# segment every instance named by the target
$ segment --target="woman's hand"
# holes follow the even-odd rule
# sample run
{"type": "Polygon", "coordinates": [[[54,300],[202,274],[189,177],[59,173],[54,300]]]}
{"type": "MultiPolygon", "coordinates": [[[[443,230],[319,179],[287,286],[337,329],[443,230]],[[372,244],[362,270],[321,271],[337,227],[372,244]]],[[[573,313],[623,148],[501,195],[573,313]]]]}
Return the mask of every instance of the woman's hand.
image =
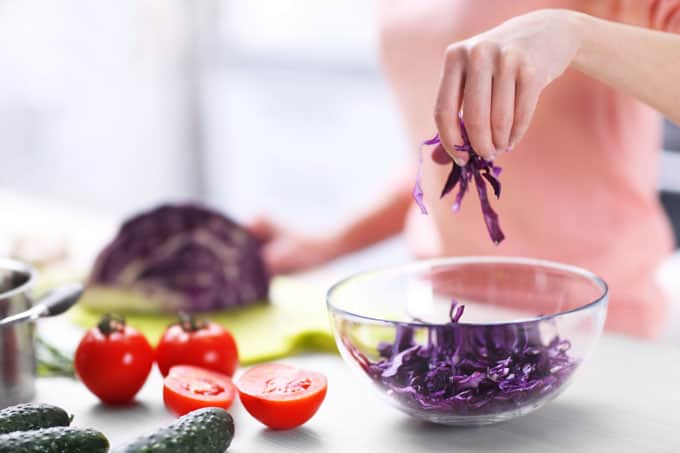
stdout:
{"type": "Polygon", "coordinates": [[[263,257],[268,270],[272,275],[283,274],[304,270],[327,262],[333,259],[338,255],[332,238],[313,237],[293,231],[283,227],[264,217],[258,217],[247,226],[250,231],[264,243],[263,250],[263,257]]]}
{"type": "Polygon", "coordinates": [[[511,149],[526,132],[542,91],[547,85],[564,72],[578,52],[580,37],[572,19],[576,13],[564,10],[543,10],[514,18],[489,31],[449,46],[446,51],[435,110],[435,120],[443,147],[461,166],[467,162],[468,153],[455,151],[454,146],[460,143],[460,133],[457,118],[461,109],[469,139],[475,151],[488,160],[493,160],[498,153],[511,149]]]}

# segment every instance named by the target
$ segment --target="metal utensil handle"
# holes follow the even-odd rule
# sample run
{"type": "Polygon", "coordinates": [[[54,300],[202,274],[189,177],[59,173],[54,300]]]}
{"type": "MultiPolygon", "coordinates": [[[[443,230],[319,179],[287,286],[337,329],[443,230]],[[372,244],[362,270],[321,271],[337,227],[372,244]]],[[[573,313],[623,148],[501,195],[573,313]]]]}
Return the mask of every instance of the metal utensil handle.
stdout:
{"type": "Polygon", "coordinates": [[[79,284],[73,284],[60,287],[50,292],[46,295],[40,298],[34,306],[27,310],[5,318],[0,321],[0,328],[25,321],[34,321],[39,318],[58,315],[68,310],[79,298],[83,291],[83,286],[79,284]]]}

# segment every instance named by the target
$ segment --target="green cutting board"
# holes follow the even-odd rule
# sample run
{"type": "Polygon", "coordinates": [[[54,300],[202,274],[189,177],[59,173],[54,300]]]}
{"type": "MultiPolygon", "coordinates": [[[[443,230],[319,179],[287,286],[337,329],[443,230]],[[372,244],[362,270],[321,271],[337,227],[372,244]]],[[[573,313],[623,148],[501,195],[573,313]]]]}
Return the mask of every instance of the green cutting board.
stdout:
{"type": "MultiPolygon", "coordinates": [[[[308,351],[323,352],[337,352],[335,342],[331,331],[325,303],[325,291],[295,279],[279,277],[272,281],[270,292],[271,303],[258,305],[245,308],[201,313],[199,317],[221,324],[233,334],[238,344],[240,362],[245,365],[272,360],[308,351]]],[[[164,329],[176,320],[175,315],[143,314],[125,314],[127,323],[144,333],[152,344],[157,343],[164,329]]],[[[89,328],[96,324],[103,313],[76,304],[69,312],[70,319],[80,327],[89,328]]]]}

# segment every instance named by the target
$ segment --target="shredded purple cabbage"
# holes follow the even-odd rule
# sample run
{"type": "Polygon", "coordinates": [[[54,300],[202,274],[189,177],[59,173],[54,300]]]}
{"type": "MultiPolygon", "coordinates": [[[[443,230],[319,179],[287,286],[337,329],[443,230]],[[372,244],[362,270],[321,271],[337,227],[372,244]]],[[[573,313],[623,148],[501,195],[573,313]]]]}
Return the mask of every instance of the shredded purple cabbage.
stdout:
{"type": "MultiPolygon", "coordinates": [[[[462,118],[459,118],[463,144],[455,147],[457,151],[469,152],[470,157],[468,163],[461,168],[451,159],[452,166],[439,198],[444,198],[448,194],[458,185],[459,189],[452,207],[453,212],[458,212],[461,206],[462,201],[473,179],[475,183],[488,233],[491,239],[496,245],[503,241],[505,237],[501,229],[497,213],[492,208],[488,198],[485,181],[489,183],[496,198],[500,198],[501,190],[501,185],[498,179],[502,169],[483,159],[474,151],[468,137],[462,118]]],[[[427,210],[423,200],[422,179],[422,152],[420,152],[416,180],[413,193],[414,198],[422,213],[427,215],[427,210]]],[[[433,138],[423,142],[422,146],[428,146],[441,144],[438,133],[433,138]]]]}
{"type": "Polygon", "coordinates": [[[464,305],[457,306],[454,300],[450,312],[451,323],[428,327],[428,344],[422,345],[415,342],[414,337],[416,327],[404,325],[397,327],[395,341],[379,343],[377,350],[381,358],[378,362],[372,362],[356,350],[350,351],[371,378],[381,387],[408,407],[418,410],[439,411],[461,415],[479,415],[513,410],[544,398],[559,389],[576,368],[577,361],[568,354],[571,345],[569,341],[555,337],[546,345],[541,342],[537,322],[494,325],[469,325],[457,323],[464,311],[464,305]]]}
{"type": "Polygon", "coordinates": [[[427,215],[428,212],[423,199],[424,193],[421,186],[422,174],[422,153],[419,153],[419,159],[416,180],[413,191],[413,196],[416,202],[420,209],[422,214],[427,215]]]}

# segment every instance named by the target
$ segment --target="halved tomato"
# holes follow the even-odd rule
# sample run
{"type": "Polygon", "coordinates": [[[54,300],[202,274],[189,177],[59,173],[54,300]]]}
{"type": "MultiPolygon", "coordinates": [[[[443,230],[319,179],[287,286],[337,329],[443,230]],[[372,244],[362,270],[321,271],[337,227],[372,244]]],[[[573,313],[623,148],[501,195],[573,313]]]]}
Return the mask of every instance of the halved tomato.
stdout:
{"type": "Polygon", "coordinates": [[[273,363],[256,366],[245,372],[239,379],[236,384],[241,401],[246,409],[251,415],[270,428],[280,430],[295,428],[307,422],[317,411],[325,397],[327,389],[327,381],[324,375],[319,373],[300,369],[286,365],[273,363]]]}
{"type": "Polygon", "coordinates": [[[226,375],[201,368],[192,366],[179,365],[171,368],[168,375],[164,380],[163,396],[166,407],[176,414],[181,416],[199,408],[210,407],[219,407],[227,410],[232,404],[236,393],[231,379],[226,375]]]}

